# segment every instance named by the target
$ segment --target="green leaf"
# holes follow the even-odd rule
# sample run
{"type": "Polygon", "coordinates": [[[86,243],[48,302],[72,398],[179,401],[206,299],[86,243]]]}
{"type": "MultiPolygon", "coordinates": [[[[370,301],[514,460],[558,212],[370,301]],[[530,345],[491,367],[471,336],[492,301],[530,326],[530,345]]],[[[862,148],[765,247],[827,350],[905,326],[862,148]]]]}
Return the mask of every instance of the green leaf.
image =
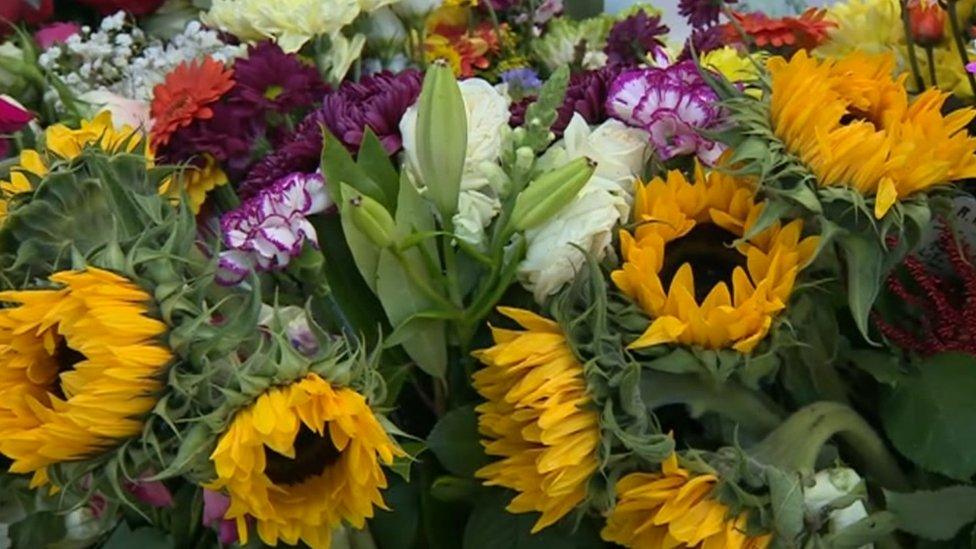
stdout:
{"type": "MultiPolygon", "coordinates": [[[[387,196],[380,184],[373,180],[367,172],[359,165],[355,161],[344,145],[327,130],[323,128],[324,136],[324,143],[321,160],[321,164],[324,175],[330,183],[329,188],[335,194],[340,183],[348,184],[360,192],[371,197],[386,206],[388,210],[393,211],[396,205],[395,196],[387,196]]],[[[334,194],[333,199],[338,198],[334,194]]],[[[334,201],[339,203],[339,199],[334,201]]]]}
{"type": "Polygon", "coordinates": [[[457,502],[462,501],[473,502],[484,492],[485,488],[480,481],[469,478],[462,478],[447,475],[437,478],[431,486],[430,490],[432,495],[439,500],[447,502],[457,502]]]}
{"type": "Polygon", "coordinates": [[[395,211],[400,177],[390,159],[389,154],[371,129],[367,126],[364,133],[357,158],[357,164],[367,176],[377,183],[383,193],[392,203],[390,209],[395,211]]]}
{"type": "MultiPolygon", "coordinates": [[[[392,252],[384,250],[380,255],[377,267],[376,292],[391,324],[398,327],[419,313],[437,309],[437,304],[420,289],[412,284],[402,264],[392,252]]],[[[403,338],[402,347],[424,372],[436,377],[444,377],[447,367],[447,352],[446,321],[433,319],[415,318],[403,329],[410,329],[409,337],[403,338]]],[[[416,230],[424,231],[433,229],[433,219],[427,204],[411,184],[404,180],[401,185],[397,211],[395,216],[397,227],[402,236],[416,230]]],[[[425,251],[436,256],[436,250],[431,249],[433,242],[429,242],[401,253],[414,272],[420,275],[432,288],[439,288],[441,283],[432,276],[423,255],[425,251]]]]}
{"type": "Polygon", "coordinates": [[[51,543],[59,541],[67,534],[65,526],[65,516],[54,512],[45,511],[33,513],[23,520],[9,526],[8,535],[11,542],[11,547],[35,548],[44,547],[51,543]]]}
{"type": "Polygon", "coordinates": [[[862,335],[867,341],[872,342],[869,333],[869,315],[880,290],[884,275],[882,269],[885,258],[885,252],[873,235],[848,232],[836,240],[843,250],[847,269],[847,283],[848,303],[856,324],[862,335]]]}
{"type": "Polygon", "coordinates": [[[973,397],[976,393],[976,357],[958,353],[947,353],[919,360],[917,373],[906,378],[882,401],[880,412],[885,431],[901,453],[925,469],[943,474],[954,479],[967,480],[976,474],[976,408],[973,404],[973,397]]]}
{"type": "Polygon", "coordinates": [[[604,12],[604,0],[564,0],[564,11],[565,15],[573,19],[580,20],[598,16],[604,12]]]}
{"type": "Polygon", "coordinates": [[[675,374],[683,374],[700,373],[704,370],[704,366],[696,355],[687,349],[677,347],[674,351],[662,357],[653,360],[647,363],[647,367],[651,369],[663,372],[675,374]]]}
{"type": "Polygon", "coordinates": [[[389,481],[390,485],[383,493],[383,498],[390,511],[378,509],[375,515],[369,522],[369,528],[378,546],[382,549],[410,549],[414,547],[417,539],[420,525],[420,514],[419,507],[421,486],[419,482],[408,483],[398,477],[391,477],[389,481]]]}
{"type": "Polygon", "coordinates": [[[450,411],[439,420],[429,435],[427,441],[427,445],[446,469],[456,476],[473,479],[475,471],[491,462],[484,452],[479,440],[477,417],[473,404],[450,411]]]}
{"type": "Polygon", "coordinates": [[[526,110],[524,126],[527,132],[525,141],[527,145],[537,152],[543,152],[552,140],[550,130],[552,125],[557,119],[557,110],[563,103],[569,81],[570,71],[566,65],[556,70],[543,85],[539,92],[538,99],[530,104],[526,110]]]}
{"type": "Polygon", "coordinates": [[[548,527],[535,534],[531,533],[532,526],[540,516],[535,513],[520,513],[516,514],[506,511],[505,507],[514,494],[506,491],[497,490],[482,498],[471,514],[465,529],[462,549],[588,549],[606,546],[599,538],[598,531],[591,522],[584,522],[576,532],[568,521],[564,521],[548,527]]]}
{"type": "Polygon", "coordinates": [[[896,517],[891,513],[884,511],[873,514],[833,534],[824,538],[825,545],[834,549],[858,549],[868,544],[878,541],[894,531],[896,527],[896,517]]]}
{"type": "Polygon", "coordinates": [[[898,357],[887,352],[864,349],[851,351],[849,354],[850,361],[853,365],[871,375],[877,382],[895,387],[903,377],[898,357]]]}
{"type": "Polygon", "coordinates": [[[167,533],[152,527],[143,527],[131,530],[128,525],[123,522],[113,533],[103,546],[103,549],[130,549],[136,547],[140,549],[170,549],[175,546],[172,537],[167,533]]]}
{"type": "Polygon", "coordinates": [[[766,476],[770,490],[770,494],[775,528],[778,535],[786,540],[796,540],[804,529],[804,507],[803,492],[798,474],[786,472],[770,466],[766,471],[766,476]]]}
{"type": "Polygon", "coordinates": [[[901,493],[885,491],[887,509],[896,516],[898,529],[927,539],[943,541],[953,538],[965,525],[976,521],[976,486],[952,486],[933,491],[919,491],[912,493],[901,493]]]}

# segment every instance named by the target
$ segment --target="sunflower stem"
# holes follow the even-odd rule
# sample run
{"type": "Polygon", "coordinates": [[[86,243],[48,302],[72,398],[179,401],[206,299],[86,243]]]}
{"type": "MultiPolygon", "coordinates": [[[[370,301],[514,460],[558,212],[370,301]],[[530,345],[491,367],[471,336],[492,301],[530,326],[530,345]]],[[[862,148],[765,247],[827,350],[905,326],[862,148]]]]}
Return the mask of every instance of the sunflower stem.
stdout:
{"type": "Polygon", "coordinates": [[[969,63],[969,57],[965,42],[963,38],[962,29],[959,20],[957,6],[958,0],[948,0],[946,7],[948,14],[953,38],[969,84],[974,96],[976,96],[976,77],[965,68],[969,63]]]}
{"type": "Polygon", "coordinates": [[[919,67],[912,35],[908,5],[908,0],[901,0],[900,4],[901,10],[903,27],[906,39],[909,63],[917,88],[918,94],[925,90],[925,84],[919,67]]]}
{"type": "Polygon", "coordinates": [[[934,55],[933,48],[932,46],[925,46],[924,49],[925,49],[928,66],[929,76],[932,87],[937,87],[937,79],[934,55]]]}
{"type": "Polygon", "coordinates": [[[750,454],[759,461],[787,470],[797,470],[810,471],[814,470],[823,445],[835,435],[840,435],[857,458],[867,474],[877,480],[883,487],[896,490],[908,490],[910,485],[882,440],[870,425],[855,411],[847,405],[834,402],[817,402],[797,411],[758,444],[749,450],[750,454]]]}

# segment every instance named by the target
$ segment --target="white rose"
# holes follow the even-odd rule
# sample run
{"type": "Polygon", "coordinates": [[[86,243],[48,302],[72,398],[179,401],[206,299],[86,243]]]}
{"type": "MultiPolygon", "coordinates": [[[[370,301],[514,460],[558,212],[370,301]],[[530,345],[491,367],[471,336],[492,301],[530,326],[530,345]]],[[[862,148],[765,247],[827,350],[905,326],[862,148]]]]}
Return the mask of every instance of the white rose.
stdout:
{"type": "Polygon", "coordinates": [[[406,39],[406,31],[400,19],[388,8],[384,7],[372,13],[368,18],[366,31],[367,41],[371,47],[378,49],[383,49],[400,44],[406,39]]]}
{"type": "Polygon", "coordinates": [[[150,114],[150,106],[148,102],[124,97],[104,89],[98,89],[81,94],[78,99],[89,107],[91,117],[106,110],[111,111],[113,123],[118,127],[127,126],[141,129],[148,132],[151,127],[150,114]]]}
{"type": "Polygon", "coordinates": [[[573,201],[544,224],[526,233],[528,245],[526,256],[519,268],[519,278],[525,288],[533,292],[535,299],[540,303],[572,280],[585,263],[587,252],[602,260],[612,240],[613,230],[618,223],[627,219],[629,215],[633,180],[639,176],[650,153],[647,134],[641,130],[630,128],[615,120],[610,120],[591,130],[582,117],[576,113],[567,128],[563,140],[548,151],[541,164],[554,167],[583,156],[598,162],[594,175],[573,201]]]}
{"type": "Polygon", "coordinates": [[[485,240],[485,229],[500,210],[501,204],[498,198],[475,190],[464,190],[459,194],[458,210],[453,219],[456,236],[464,241],[479,247],[485,240]]]}
{"type": "Polygon", "coordinates": [[[435,9],[441,6],[443,0],[400,0],[392,5],[393,10],[402,17],[409,19],[418,20],[422,19],[435,9]]]}
{"type": "MultiPolygon", "coordinates": [[[[862,479],[855,471],[849,468],[836,468],[817,472],[814,477],[814,486],[804,489],[804,504],[808,514],[818,514],[832,502],[842,497],[863,492],[861,488],[862,479]]],[[[863,501],[856,501],[844,508],[831,511],[828,516],[830,533],[838,532],[868,516],[866,508],[863,501]]],[[[861,549],[872,548],[873,544],[863,545],[861,549]]]]}
{"type": "MultiPolygon", "coordinates": [[[[466,190],[482,188],[489,185],[489,179],[480,167],[485,162],[497,162],[500,155],[504,136],[508,129],[510,99],[486,81],[478,78],[471,78],[459,82],[467,119],[467,147],[461,188],[466,190]]],[[[417,159],[416,141],[417,105],[415,104],[406,111],[399,124],[404,149],[409,167],[416,173],[417,159]]]]}

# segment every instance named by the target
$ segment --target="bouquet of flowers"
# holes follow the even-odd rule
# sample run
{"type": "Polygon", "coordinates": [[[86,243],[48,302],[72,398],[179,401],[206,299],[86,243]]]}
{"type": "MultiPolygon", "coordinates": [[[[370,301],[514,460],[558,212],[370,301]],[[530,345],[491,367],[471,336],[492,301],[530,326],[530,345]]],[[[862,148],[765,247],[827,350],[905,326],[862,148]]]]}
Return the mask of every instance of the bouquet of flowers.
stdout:
{"type": "Polygon", "coordinates": [[[11,547],[358,547],[383,549],[516,547],[749,548],[969,547],[976,543],[976,84],[976,3],[968,0],[844,0],[826,9],[763,11],[729,0],[680,0],[691,36],[678,40],[651,3],[611,15],[589,0],[82,0],[6,0],[0,10],[0,531],[11,547]]]}

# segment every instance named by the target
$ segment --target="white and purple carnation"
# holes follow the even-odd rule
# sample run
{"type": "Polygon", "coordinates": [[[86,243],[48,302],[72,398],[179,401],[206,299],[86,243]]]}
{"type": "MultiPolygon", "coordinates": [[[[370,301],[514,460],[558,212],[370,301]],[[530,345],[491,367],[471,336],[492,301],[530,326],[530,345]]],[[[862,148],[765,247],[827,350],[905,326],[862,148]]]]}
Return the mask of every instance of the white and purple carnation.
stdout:
{"type": "Polygon", "coordinates": [[[714,165],[725,150],[724,146],[704,137],[700,130],[716,130],[723,121],[723,113],[718,104],[719,99],[702,77],[693,61],[683,61],[667,67],[631,70],[621,73],[611,85],[606,104],[608,113],[628,124],[646,130],[660,158],[665,160],[684,155],[695,155],[706,164],[714,165]]]}
{"type": "Polygon", "coordinates": [[[283,178],[246,201],[237,209],[224,215],[221,219],[221,227],[226,250],[219,255],[217,282],[223,285],[235,285],[253,271],[270,271],[286,267],[291,259],[299,255],[306,242],[318,248],[316,231],[306,216],[324,211],[332,205],[322,177],[317,174],[293,173],[283,178]]]}

